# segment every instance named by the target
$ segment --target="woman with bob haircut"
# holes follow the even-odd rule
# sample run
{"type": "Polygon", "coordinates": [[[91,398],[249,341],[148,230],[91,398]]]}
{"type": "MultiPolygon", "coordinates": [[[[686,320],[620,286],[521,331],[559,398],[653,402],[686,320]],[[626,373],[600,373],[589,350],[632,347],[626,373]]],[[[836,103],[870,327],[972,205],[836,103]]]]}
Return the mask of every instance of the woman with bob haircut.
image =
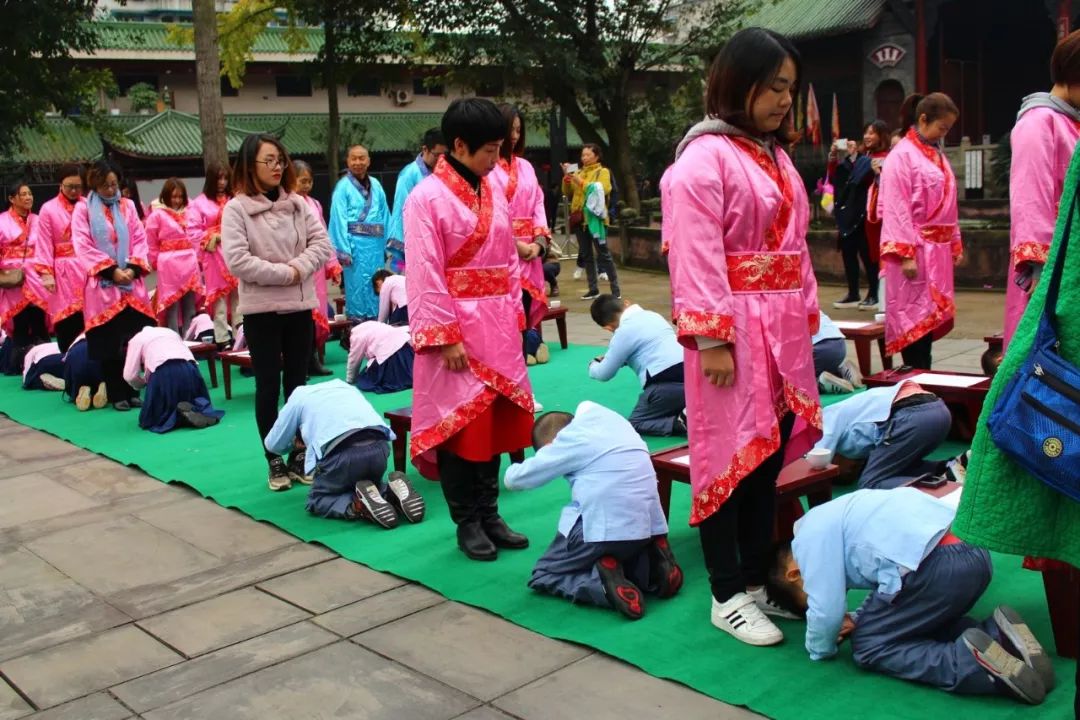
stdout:
{"type": "MultiPolygon", "coordinates": [[[[256,387],[255,412],[261,445],[277,420],[282,384],[286,402],[294,389],[304,384],[314,335],[312,312],[318,302],[314,278],[330,258],[331,250],[325,227],[305,199],[295,192],[296,174],[284,145],[274,136],[254,133],[243,141],[237,158],[233,178],[236,195],[226,205],[222,213],[222,250],[229,270],[239,280],[239,309],[244,315],[244,332],[251,357],[256,387]]],[[[264,450],[269,466],[268,485],[274,491],[289,489],[294,481],[311,484],[304,471],[305,450],[298,447],[290,457],[288,467],[279,455],[264,450]]]]}
{"type": "Polygon", "coordinates": [[[698,527],[712,592],[712,624],[751,646],[781,643],[783,634],[764,613],[780,614],[765,592],[775,513],[775,486],[786,455],[804,452],[820,434],[821,413],[810,342],[819,325],[817,287],[806,244],[809,207],[804,185],[783,147],[794,140],[791,113],[801,74],[800,54],[787,38],[767,29],[749,28],[734,34],[714,60],[707,79],[706,119],[692,127],[677,149],[675,161],[662,178],[663,242],[668,251],[677,339],[683,344],[693,494],[690,523],[698,527]]]}
{"type": "Polygon", "coordinates": [[[225,349],[232,341],[235,331],[244,320],[238,310],[237,280],[228,270],[221,249],[221,228],[223,207],[233,195],[230,168],[225,164],[211,163],[206,170],[203,192],[190,203],[186,212],[187,227],[189,238],[198,250],[205,288],[205,309],[213,317],[215,341],[221,349],[225,349]]]}
{"type": "Polygon", "coordinates": [[[154,303],[159,323],[183,336],[194,318],[204,290],[196,248],[191,242],[187,232],[186,211],[188,204],[188,196],[185,184],[179,178],[171,177],[165,181],[158,199],[146,220],[145,226],[149,248],[149,260],[158,275],[154,303]]]}

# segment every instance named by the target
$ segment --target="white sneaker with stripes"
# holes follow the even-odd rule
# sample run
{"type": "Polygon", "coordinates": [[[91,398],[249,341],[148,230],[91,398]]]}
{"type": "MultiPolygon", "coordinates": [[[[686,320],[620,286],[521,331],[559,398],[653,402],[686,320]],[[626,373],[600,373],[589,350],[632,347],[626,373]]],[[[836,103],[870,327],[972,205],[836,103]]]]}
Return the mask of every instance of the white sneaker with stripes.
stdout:
{"type": "Polygon", "coordinates": [[[723,604],[712,598],[711,622],[714,626],[728,633],[746,644],[757,646],[768,646],[780,643],[783,639],[782,631],[762,612],[749,594],[742,592],[735,595],[723,604]]]}

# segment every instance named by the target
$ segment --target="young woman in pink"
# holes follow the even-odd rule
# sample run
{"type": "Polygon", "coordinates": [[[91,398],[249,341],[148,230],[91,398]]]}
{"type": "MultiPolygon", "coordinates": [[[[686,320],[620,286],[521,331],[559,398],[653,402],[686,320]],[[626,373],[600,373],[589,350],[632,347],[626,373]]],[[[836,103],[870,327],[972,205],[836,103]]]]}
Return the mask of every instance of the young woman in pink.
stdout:
{"type": "MultiPolygon", "coordinates": [[[[314,342],[308,368],[308,374],[312,376],[328,376],[334,373],[323,365],[319,359],[318,348],[327,342],[330,334],[329,322],[332,316],[328,311],[329,296],[328,281],[341,282],[342,268],[335,255],[333,253],[324,267],[315,273],[315,290],[318,301],[317,307],[311,311],[315,325],[314,334],[314,342]]],[[[325,227],[325,220],[321,203],[310,194],[313,186],[313,172],[309,164],[301,160],[293,160],[297,180],[296,191],[308,204],[325,227]]]]}
{"type": "Polygon", "coordinates": [[[188,195],[183,181],[175,177],[165,180],[158,202],[147,218],[145,223],[150,263],[158,274],[154,304],[159,323],[183,335],[194,318],[204,291],[196,248],[192,243],[187,232],[186,213],[188,195]]]}
{"type": "Polygon", "coordinates": [[[47,316],[47,295],[36,274],[29,271],[33,262],[31,239],[38,221],[38,216],[31,212],[33,197],[29,183],[17,182],[11,186],[8,209],[0,215],[0,270],[22,270],[23,277],[17,286],[0,288],[0,326],[9,337],[3,355],[0,359],[0,371],[9,375],[18,375],[22,369],[24,355],[32,345],[48,341],[47,316]]]}
{"type": "Polygon", "coordinates": [[[56,197],[44,203],[41,207],[37,224],[29,239],[33,248],[33,268],[46,292],[49,322],[55,333],[61,352],[65,353],[74,341],[84,330],[83,297],[85,276],[80,261],[76,258],[71,236],[71,219],[76,204],[82,195],[84,182],[82,169],[75,165],[65,165],[58,173],[59,192],[56,197]]]}
{"type": "Polygon", "coordinates": [[[798,91],[800,56],[788,39],[774,32],[753,27],[734,34],[718,55],[708,75],[705,120],[693,127],[679,145],[675,161],[662,178],[663,238],[668,251],[676,333],[685,350],[685,383],[693,496],[690,523],[698,527],[712,592],[712,625],[751,645],[772,645],[783,641],[782,633],[764,613],[779,614],[765,592],[774,522],[776,482],[787,455],[804,452],[821,431],[821,410],[813,367],[811,337],[820,323],[815,281],[806,244],[809,208],[803,182],[782,147],[791,141],[792,99],[798,91]]]}
{"type": "Polygon", "coordinates": [[[187,231],[192,244],[198,248],[205,289],[205,307],[214,320],[215,341],[222,348],[226,347],[243,319],[238,309],[238,281],[229,270],[223,256],[221,246],[221,217],[224,206],[232,196],[231,171],[226,165],[210,165],[207,169],[203,193],[193,200],[186,211],[187,231]]]}

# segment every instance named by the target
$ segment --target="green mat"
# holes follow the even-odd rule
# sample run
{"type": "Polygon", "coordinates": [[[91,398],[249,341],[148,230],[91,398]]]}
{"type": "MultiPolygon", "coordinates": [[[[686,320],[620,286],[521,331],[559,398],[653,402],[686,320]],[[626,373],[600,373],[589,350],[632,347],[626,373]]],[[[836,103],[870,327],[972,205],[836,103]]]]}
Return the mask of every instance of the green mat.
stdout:
{"type": "MultiPolygon", "coordinates": [[[[313,518],[304,511],[304,489],[269,493],[253,413],[253,380],[233,374],[233,400],[225,401],[222,389],[212,390],[214,404],[227,411],[221,425],[203,431],[179,430],[162,436],[138,430],[135,415],[107,410],[79,413],[54,393],[22,391],[17,378],[0,378],[0,410],[18,422],[48,432],[87,449],[140,468],[162,481],[185,483],[216,502],[272,524],[304,540],[321,543],[353,561],[421,583],[454,600],[480,607],[544,635],[588,645],[639,667],[653,675],[678,681],[710,696],[782,720],[812,720],[850,716],[895,719],[977,717],[983,720],[1030,717],[1065,717],[1072,712],[1072,662],[1056,662],[1060,686],[1038,710],[1001,698],[965,698],[860,671],[853,664],[846,644],[833,662],[811,663],[803,648],[803,623],[780,621],[787,642],[774,648],[753,648],[737,642],[709,625],[710,595],[696,531],[686,525],[689,509],[689,487],[677,483],[673,491],[670,541],[686,575],[681,594],[667,601],[652,600],[643,619],[632,624],[609,610],[571,606],[565,601],[532,593],[525,587],[532,565],[555,534],[560,509],[569,499],[568,486],[560,480],[536,491],[502,494],[501,509],[511,526],[532,538],[529,550],[501,553],[497,563],[470,562],[456,549],[453,531],[437,485],[410,475],[429,503],[426,521],[387,532],[369,525],[313,518]]],[[[639,393],[636,377],[626,368],[609,384],[588,380],[586,366],[596,347],[572,346],[565,352],[554,346],[550,364],[529,368],[535,390],[545,409],[573,411],[579,401],[588,398],[628,415],[639,393]]],[[[1020,569],[1018,557],[996,556],[994,582],[973,615],[989,615],[995,602],[1011,604],[1026,617],[1039,637],[1052,646],[1040,575],[1020,569]]],[[[411,393],[368,397],[380,411],[409,405],[411,393]]],[[[328,348],[327,364],[343,376],[344,353],[335,344],[328,348]]],[[[676,443],[655,437],[648,442],[653,450],[676,443]]]]}

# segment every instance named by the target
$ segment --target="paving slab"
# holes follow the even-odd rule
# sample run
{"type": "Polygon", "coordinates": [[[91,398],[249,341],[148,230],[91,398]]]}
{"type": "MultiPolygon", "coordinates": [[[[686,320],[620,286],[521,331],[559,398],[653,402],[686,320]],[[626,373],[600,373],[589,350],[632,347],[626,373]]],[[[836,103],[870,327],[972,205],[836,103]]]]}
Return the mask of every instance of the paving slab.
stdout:
{"type": "Polygon", "coordinates": [[[448,720],[479,704],[476,700],[343,640],[336,644],[243,677],[142,716],[148,720],[190,720],[194,718],[227,718],[231,720],[330,720],[336,718],[361,718],[367,720],[448,720]]]}
{"type": "Polygon", "coordinates": [[[313,622],[341,636],[351,636],[417,612],[445,601],[443,596],[417,584],[407,584],[345,606],[313,618],[313,622]]]}
{"type": "Polygon", "coordinates": [[[0,679],[0,720],[13,720],[23,717],[32,713],[33,709],[12,687],[0,679]]]}
{"type": "Polygon", "coordinates": [[[21,429],[10,429],[3,432],[3,443],[0,443],[0,477],[7,477],[35,472],[72,463],[95,459],[99,456],[43,432],[20,426],[21,429]]]}
{"type": "Polygon", "coordinates": [[[489,706],[481,706],[462,715],[454,720],[516,720],[510,716],[489,706]]]}
{"type": "Polygon", "coordinates": [[[338,641],[337,636],[308,622],[301,622],[164,669],[114,687],[110,690],[129,707],[141,713],[179,701],[203,691],[338,641]]]}
{"type": "Polygon", "coordinates": [[[2,663],[0,669],[8,680],[40,708],[48,708],[182,661],[182,657],[133,625],[126,625],[2,663]]]}
{"type": "Polygon", "coordinates": [[[222,564],[217,558],[137,518],[126,516],[99,523],[77,527],[40,538],[27,545],[29,549],[84,586],[101,595],[108,595],[140,586],[163,583],[200,572],[222,564]]]}
{"type": "Polygon", "coordinates": [[[84,495],[95,500],[110,501],[129,496],[153,491],[162,488],[162,483],[137,469],[123,465],[104,457],[97,457],[88,461],[68,464],[51,470],[47,473],[51,478],[84,495]]]}
{"type": "Polygon", "coordinates": [[[650,676],[631,666],[600,654],[594,654],[495,700],[493,705],[514,715],[534,720],[562,720],[569,717],[591,718],[606,717],[678,718],[682,720],[750,720],[761,716],[720,702],[680,685],[650,676]]]}
{"type": "Polygon", "coordinates": [[[45,519],[88,509],[100,504],[51,479],[45,473],[31,473],[0,479],[0,490],[5,500],[0,505],[0,529],[26,524],[33,524],[45,519]]]}
{"type": "Polygon", "coordinates": [[[397,621],[356,636],[352,640],[487,702],[590,654],[589,649],[550,639],[485,612],[454,602],[446,602],[397,621]]]}
{"type": "Polygon", "coordinates": [[[307,612],[253,588],[246,588],[139,621],[138,625],[144,630],[187,656],[192,657],[263,634],[275,629],[296,623],[309,617],[307,612]]]}
{"type": "Polygon", "coordinates": [[[243,522],[247,518],[237,511],[224,508],[197,496],[186,501],[161,508],[151,509],[135,514],[141,519],[224,561],[230,562],[263,554],[299,542],[295,537],[270,525],[254,521],[243,522]]]}
{"type": "Polygon", "coordinates": [[[311,612],[320,614],[405,584],[406,581],[387,574],[380,573],[342,558],[334,560],[271,580],[259,583],[261,589],[311,612]]]}
{"type": "Polygon", "coordinates": [[[29,720],[125,720],[133,716],[130,710],[105,693],[96,693],[33,715],[29,720]]]}

